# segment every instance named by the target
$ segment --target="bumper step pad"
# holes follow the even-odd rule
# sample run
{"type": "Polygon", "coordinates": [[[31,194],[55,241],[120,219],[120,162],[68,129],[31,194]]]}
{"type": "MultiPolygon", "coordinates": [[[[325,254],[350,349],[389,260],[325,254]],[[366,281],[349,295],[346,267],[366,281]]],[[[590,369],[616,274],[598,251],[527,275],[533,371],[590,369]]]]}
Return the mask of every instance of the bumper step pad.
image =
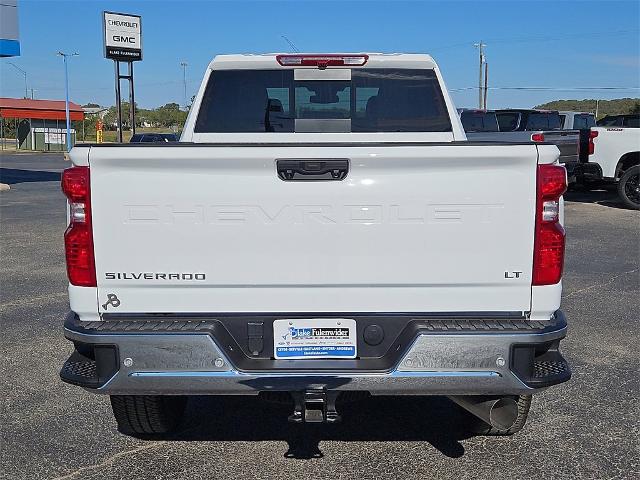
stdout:
{"type": "Polygon", "coordinates": [[[75,385],[93,388],[99,384],[99,377],[97,371],[97,364],[95,360],[85,357],[76,351],[71,356],[64,364],[61,370],[60,375],[65,382],[75,385]]]}
{"type": "Polygon", "coordinates": [[[70,384],[87,388],[98,388],[104,385],[118,370],[118,361],[117,348],[113,345],[84,345],[80,347],[76,344],[76,349],[63,365],[60,374],[61,379],[65,382],[70,384]]]}
{"type": "Polygon", "coordinates": [[[543,378],[552,376],[557,375],[562,375],[570,369],[566,361],[534,361],[534,369],[533,378],[543,378]]]}
{"type": "Polygon", "coordinates": [[[571,370],[568,363],[559,351],[559,341],[555,341],[548,345],[548,349],[543,352],[536,352],[536,346],[529,346],[523,345],[515,347],[512,359],[513,364],[512,369],[521,380],[527,385],[533,388],[540,388],[554,385],[568,381],[571,376],[571,370]]]}

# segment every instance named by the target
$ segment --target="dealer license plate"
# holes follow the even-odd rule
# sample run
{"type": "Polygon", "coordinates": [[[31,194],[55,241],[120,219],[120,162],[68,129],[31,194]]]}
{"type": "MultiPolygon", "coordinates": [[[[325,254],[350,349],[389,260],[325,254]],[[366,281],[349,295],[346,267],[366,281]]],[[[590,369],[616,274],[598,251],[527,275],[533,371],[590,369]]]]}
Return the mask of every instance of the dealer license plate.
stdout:
{"type": "Polygon", "coordinates": [[[318,318],[316,319],[281,319],[273,321],[274,341],[274,354],[276,359],[305,359],[328,358],[356,358],[356,323],[354,319],[328,319],[318,318]]]}

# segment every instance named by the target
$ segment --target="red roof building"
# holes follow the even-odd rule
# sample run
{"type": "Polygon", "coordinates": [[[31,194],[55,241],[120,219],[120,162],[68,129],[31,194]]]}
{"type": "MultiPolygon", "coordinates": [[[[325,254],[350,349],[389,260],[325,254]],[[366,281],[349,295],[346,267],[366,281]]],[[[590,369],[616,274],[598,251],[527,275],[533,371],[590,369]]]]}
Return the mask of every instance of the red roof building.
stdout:
{"type": "MultiPolygon", "coordinates": [[[[66,120],[65,101],[53,100],[42,100],[20,99],[0,97],[0,118],[6,118],[34,119],[53,120],[66,120]]],[[[84,113],[81,106],[73,102],[69,102],[70,121],[80,121],[84,119],[84,113]]]]}

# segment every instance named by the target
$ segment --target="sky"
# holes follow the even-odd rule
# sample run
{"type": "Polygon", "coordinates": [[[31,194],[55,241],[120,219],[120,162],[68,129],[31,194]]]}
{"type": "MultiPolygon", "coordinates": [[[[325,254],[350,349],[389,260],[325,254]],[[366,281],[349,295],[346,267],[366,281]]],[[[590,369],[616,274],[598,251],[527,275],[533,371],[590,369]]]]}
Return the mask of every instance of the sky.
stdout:
{"type": "Polygon", "coordinates": [[[437,60],[457,107],[477,107],[478,52],[473,44],[483,40],[489,65],[488,107],[528,107],[555,99],[566,99],[640,97],[640,1],[516,0],[494,1],[282,1],[181,1],[177,0],[119,1],[18,0],[21,56],[0,60],[0,96],[22,98],[25,88],[24,76],[10,62],[27,72],[27,86],[38,99],[64,99],[64,69],[58,50],[80,55],[69,60],[70,100],[82,104],[92,102],[107,106],[115,103],[113,61],[103,58],[102,10],[142,15],[143,60],[134,64],[136,103],[143,108],[152,108],[171,102],[184,104],[182,62],[187,62],[186,78],[188,98],[196,92],[208,63],[216,54],[286,52],[292,51],[283,34],[302,52],[378,52],[429,53],[437,60]],[[545,90],[513,89],[534,87],[545,90]]]}

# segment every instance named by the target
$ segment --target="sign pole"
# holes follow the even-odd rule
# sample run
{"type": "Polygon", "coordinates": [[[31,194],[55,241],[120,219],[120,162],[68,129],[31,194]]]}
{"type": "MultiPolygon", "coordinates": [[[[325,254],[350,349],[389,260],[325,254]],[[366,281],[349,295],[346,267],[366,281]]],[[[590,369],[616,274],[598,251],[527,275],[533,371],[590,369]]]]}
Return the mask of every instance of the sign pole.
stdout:
{"type": "Polygon", "coordinates": [[[133,68],[133,62],[129,61],[128,64],[129,90],[130,115],[130,122],[131,132],[132,136],[135,135],[135,100],[134,91],[133,68]]]}
{"type": "Polygon", "coordinates": [[[115,89],[116,99],[117,121],[118,140],[121,144],[123,142],[122,127],[121,96],[120,87],[120,74],[119,61],[114,59],[115,70],[116,90],[115,89]]]}

